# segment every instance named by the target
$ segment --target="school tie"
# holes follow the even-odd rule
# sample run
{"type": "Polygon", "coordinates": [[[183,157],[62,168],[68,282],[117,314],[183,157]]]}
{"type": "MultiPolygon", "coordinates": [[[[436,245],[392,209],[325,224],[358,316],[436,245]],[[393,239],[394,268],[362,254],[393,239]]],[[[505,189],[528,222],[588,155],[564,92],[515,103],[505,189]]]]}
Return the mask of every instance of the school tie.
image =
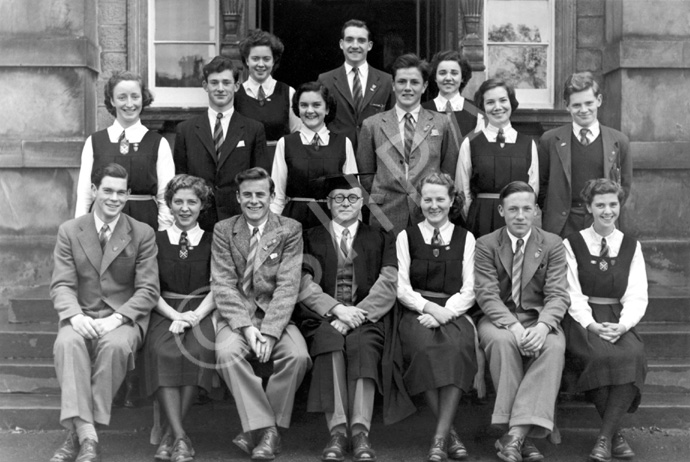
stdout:
{"type": "Polygon", "coordinates": [[[504,133],[502,128],[501,127],[498,131],[496,138],[496,142],[500,144],[505,144],[505,138],[504,133]]]}
{"type": "Polygon", "coordinates": [[[442,246],[443,244],[443,240],[440,234],[440,232],[438,228],[434,228],[433,235],[431,240],[431,244],[434,246],[442,246]]]}
{"type": "Polygon", "coordinates": [[[320,138],[317,132],[314,136],[311,144],[314,148],[314,149],[318,151],[320,146],[320,138]]]}
{"type": "Polygon", "coordinates": [[[408,112],[404,115],[405,120],[404,129],[404,148],[405,162],[409,164],[413,141],[414,136],[415,128],[414,120],[412,114],[408,112]]]}
{"type": "Polygon", "coordinates": [[[349,232],[347,228],[344,228],[341,235],[340,246],[340,250],[343,256],[347,257],[349,253],[349,249],[347,241],[349,237],[349,232]]]}
{"type": "Polygon", "coordinates": [[[512,274],[512,298],[515,305],[516,309],[521,306],[521,287],[522,269],[524,257],[523,239],[518,239],[515,252],[513,257],[512,274]]]}
{"type": "Polygon", "coordinates": [[[258,100],[260,105],[263,106],[265,105],[266,97],[266,95],[262,86],[262,85],[259,86],[258,95],[258,100]]]}
{"type": "Polygon", "coordinates": [[[253,267],[258,245],[258,228],[254,228],[252,234],[250,241],[249,253],[246,261],[246,265],[243,277],[242,286],[243,292],[248,298],[250,295],[250,291],[252,286],[253,272],[253,267]]]}
{"type": "Polygon", "coordinates": [[[607,242],[605,238],[602,238],[601,243],[600,257],[608,257],[609,255],[609,246],[608,248],[607,242]]]}
{"type": "Polygon", "coordinates": [[[447,101],[445,108],[445,113],[449,115],[453,114],[453,112],[454,112],[450,101],[447,101]]]}
{"type": "Polygon", "coordinates": [[[189,242],[187,238],[187,232],[183,231],[180,238],[179,243],[179,258],[184,260],[188,258],[189,251],[188,248],[189,242]]]}
{"type": "Polygon", "coordinates": [[[104,250],[106,245],[108,241],[109,226],[108,224],[104,224],[101,229],[98,236],[100,244],[102,250],[104,250]]]}
{"type": "Polygon", "coordinates": [[[220,158],[221,148],[224,140],[222,127],[221,120],[223,117],[223,113],[217,113],[217,120],[214,129],[214,143],[217,157],[220,158]]]}
{"type": "Polygon", "coordinates": [[[129,153],[129,148],[130,144],[125,135],[124,129],[118,139],[120,153],[124,155],[129,153]]]}
{"type": "Polygon", "coordinates": [[[359,73],[359,69],[357,67],[353,67],[352,71],[354,75],[353,78],[353,97],[355,112],[359,112],[362,100],[362,87],[359,73]]]}
{"type": "Polygon", "coordinates": [[[590,130],[586,128],[582,128],[580,131],[580,142],[583,146],[587,146],[589,143],[588,135],[590,132],[590,130]]]}

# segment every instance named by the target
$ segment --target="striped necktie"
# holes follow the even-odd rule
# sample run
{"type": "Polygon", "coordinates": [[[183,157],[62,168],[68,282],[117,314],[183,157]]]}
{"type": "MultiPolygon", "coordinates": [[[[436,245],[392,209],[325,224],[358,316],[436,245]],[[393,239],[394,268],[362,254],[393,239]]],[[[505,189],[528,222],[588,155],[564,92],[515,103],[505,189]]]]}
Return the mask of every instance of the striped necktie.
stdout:
{"type": "Polygon", "coordinates": [[[259,87],[258,93],[258,97],[257,99],[260,105],[263,106],[265,105],[266,97],[266,95],[262,86],[261,84],[259,87]]]}
{"type": "Polygon", "coordinates": [[[496,138],[496,142],[500,144],[505,144],[505,138],[504,133],[502,127],[500,130],[499,128],[496,138]]]}
{"type": "Polygon", "coordinates": [[[589,143],[588,135],[590,132],[590,130],[586,128],[582,128],[580,131],[580,142],[583,146],[587,146],[589,143]]]}
{"type": "Polygon", "coordinates": [[[183,231],[180,238],[179,243],[179,258],[184,260],[188,258],[189,250],[188,248],[189,242],[187,238],[187,232],[183,231]]]}
{"type": "Polygon", "coordinates": [[[352,71],[354,75],[353,78],[353,97],[355,112],[359,112],[362,101],[362,87],[361,83],[359,70],[357,67],[353,67],[352,71]]]}
{"type": "Polygon", "coordinates": [[[440,232],[438,228],[434,228],[433,235],[431,240],[431,244],[434,246],[442,246],[443,244],[443,240],[440,234],[440,232]]]}
{"type": "Polygon", "coordinates": [[[130,143],[126,137],[124,129],[118,139],[119,147],[120,154],[127,155],[129,152],[130,143]]]}
{"type": "Polygon", "coordinates": [[[513,257],[512,274],[512,298],[517,310],[521,305],[521,287],[522,271],[524,256],[523,239],[517,239],[516,249],[513,257]]]}
{"type": "Polygon", "coordinates": [[[349,255],[349,249],[347,241],[349,237],[349,231],[346,227],[342,232],[341,236],[340,245],[340,249],[343,256],[346,257],[349,255]]]}
{"type": "Polygon", "coordinates": [[[609,248],[607,242],[605,238],[602,238],[601,240],[601,244],[600,257],[609,257],[609,248]]]}
{"type": "Polygon", "coordinates": [[[314,148],[314,149],[318,151],[320,146],[320,138],[317,132],[314,136],[311,144],[314,148]]]}
{"type": "Polygon", "coordinates": [[[445,113],[449,115],[453,114],[453,112],[454,112],[450,101],[447,101],[445,108],[445,113]]]}
{"type": "Polygon", "coordinates": [[[214,143],[217,157],[219,158],[221,153],[221,147],[224,141],[222,125],[221,120],[223,117],[223,113],[218,113],[216,123],[214,129],[214,143]]]}
{"type": "Polygon", "coordinates": [[[404,147],[405,163],[409,164],[413,141],[415,129],[414,119],[411,113],[407,112],[404,117],[405,118],[404,131],[404,147]]]}
{"type": "Polygon", "coordinates": [[[252,232],[250,242],[249,251],[246,262],[246,266],[244,271],[242,283],[242,290],[246,297],[250,298],[250,291],[252,287],[253,271],[254,262],[256,255],[259,240],[258,235],[258,228],[255,227],[252,232]]]}
{"type": "Polygon", "coordinates": [[[108,240],[109,225],[108,224],[104,224],[101,229],[98,236],[100,244],[102,250],[104,250],[108,240]]]}

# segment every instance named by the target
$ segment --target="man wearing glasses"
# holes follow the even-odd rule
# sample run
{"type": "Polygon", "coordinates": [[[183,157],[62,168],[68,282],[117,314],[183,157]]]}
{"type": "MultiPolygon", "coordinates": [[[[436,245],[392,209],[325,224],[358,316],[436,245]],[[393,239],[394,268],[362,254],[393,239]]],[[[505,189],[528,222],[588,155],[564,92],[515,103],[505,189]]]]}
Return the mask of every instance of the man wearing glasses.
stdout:
{"type": "Polygon", "coordinates": [[[370,430],[376,388],[382,392],[380,368],[384,342],[384,318],[396,300],[397,260],[394,237],[386,231],[366,225],[359,220],[363,202],[363,190],[355,175],[340,175],[326,179],[324,190],[328,192],[327,203],[333,217],[331,221],[306,231],[304,237],[304,261],[298,306],[296,310],[299,325],[308,344],[314,363],[308,401],[308,412],[325,412],[326,421],[331,437],[320,457],[324,461],[342,461],[351,443],[353,461],[376,461],[376,455],[369,442],[368,435],[370,430]]]}

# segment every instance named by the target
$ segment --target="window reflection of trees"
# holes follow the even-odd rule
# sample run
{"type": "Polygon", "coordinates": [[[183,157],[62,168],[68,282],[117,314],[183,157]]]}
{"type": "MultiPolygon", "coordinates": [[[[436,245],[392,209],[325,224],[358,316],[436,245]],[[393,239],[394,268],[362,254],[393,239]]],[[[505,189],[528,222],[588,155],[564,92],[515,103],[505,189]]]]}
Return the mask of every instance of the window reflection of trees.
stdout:
{"type": "Polygon", "coordinates": [[[156,73],[156,87],[200,87],[203,79],[203,74],[202,70],[204,65],[204,58],[199,55],[181,57],[178,62],[180,70],[179,75],[173,75],[169,73],[158,71],[156,73]]]}

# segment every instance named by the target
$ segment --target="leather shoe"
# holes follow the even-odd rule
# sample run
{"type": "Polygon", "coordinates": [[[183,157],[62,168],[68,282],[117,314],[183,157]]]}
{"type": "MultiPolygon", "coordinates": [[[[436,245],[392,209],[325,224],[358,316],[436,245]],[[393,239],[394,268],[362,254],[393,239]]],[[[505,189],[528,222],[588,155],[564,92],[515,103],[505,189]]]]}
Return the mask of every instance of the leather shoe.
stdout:
{"type": "Polygon", "coordinates": [[[255,448],[253,449],[251,457],[254,460],[273,460],[276,454],[281,453],[281,439],[277,429],[274,425],[265,429],[264,430],[261,439],[255,448]]]}
{"type": "Polygon", "coordinates": [[[595,444],[589,456],[590,461],[595,462],[609,462],[612,460],[611,449],[611,442],[607,437],[603,436],[598,436],[595,444]]]}
{"type": "Polygon", "coordinates": [[[158,461],[170,461],[173,449],[174,439],[173,435],[170,433],[166,433],[163,437],[160,443],[154,456],[154,459],[158,461]]]}
{"type": "Polygon", "coordinates": [[[455,429],[451,428],[449,432],[448,444],[447,451],[448,457],[455,460],[459,460],[464,459],[468,457],[468,453],[464,445],[461,441],[455,429]]]}
{"type": "Polygon", "coordinates": [[[239,433],[232,441],[237,447],[247,454],[251,455],[255,445],[254,433],[251,431],[239,433]]]}
{"type": "Polygon", "coordinates": [[[175,441],[171,457],[171,462],[190,462],[194,460],[193,454],[194,452],[190,440],[187,436],[183,436],[185,437],[180,438],[175,441]]]}
{"type": "Polygon", "coordinates": [[[375,451],[372,449],[366,433],[362,432],[352,436],[352,444],[353,462],[372,462],[377,460],[375,451]]]}
{"type": "Polygon", "coordinates": [[[613,457],[619,459],[630,459],[634,458],[635,454],[621,433],[617,432],[613,436],[611,444],[611,452],[613,457]]]}
{"type": "Polygon", "coordinates": [[[443,437],[435,437],[432,439],[432,443],[427,456],[427,462],[442,462],[446,461],[448,456],[446,451],[447,443],[447,439],[443,437]]]}
{"type": "Polygon", "coordinates": [[[76,432],[70,431],[67,436],[66,440],[62,444],[56,451],[50,460],[50,462],[73,462],[79,452],[80,447],[77,436],[76,432]]]}
{"type": "Polygon", "coordinates": [[[101,462],[101,456],[98,442],[90,438],[86,438],[82,443],[77,457],[75,462],[101,462]]]}
{"type": "Polygon", "coordinates": [[[525,439],[522,446],[521,453],[522,458],[523,462],[536,462],[541,461],[545,458],[531,440],[525,439]]]}
{"type": "Polygon", "coordinates": [[[521,454],[524,438],[508,434],[505,434],[495,442],[495,449],[498,451],[497,456],[502,460],[506,462],[522,462],[522,456],[521,454]]]}
{"type": "Polygon", "coordinates": [[[343,432],[337,432],[332,435],[328,443],[322,452],[321,460],[325,462],[340,462],[345,460],[345,454],[347,450],[347,446],[348,442],[347,437],[343,432]]]}

